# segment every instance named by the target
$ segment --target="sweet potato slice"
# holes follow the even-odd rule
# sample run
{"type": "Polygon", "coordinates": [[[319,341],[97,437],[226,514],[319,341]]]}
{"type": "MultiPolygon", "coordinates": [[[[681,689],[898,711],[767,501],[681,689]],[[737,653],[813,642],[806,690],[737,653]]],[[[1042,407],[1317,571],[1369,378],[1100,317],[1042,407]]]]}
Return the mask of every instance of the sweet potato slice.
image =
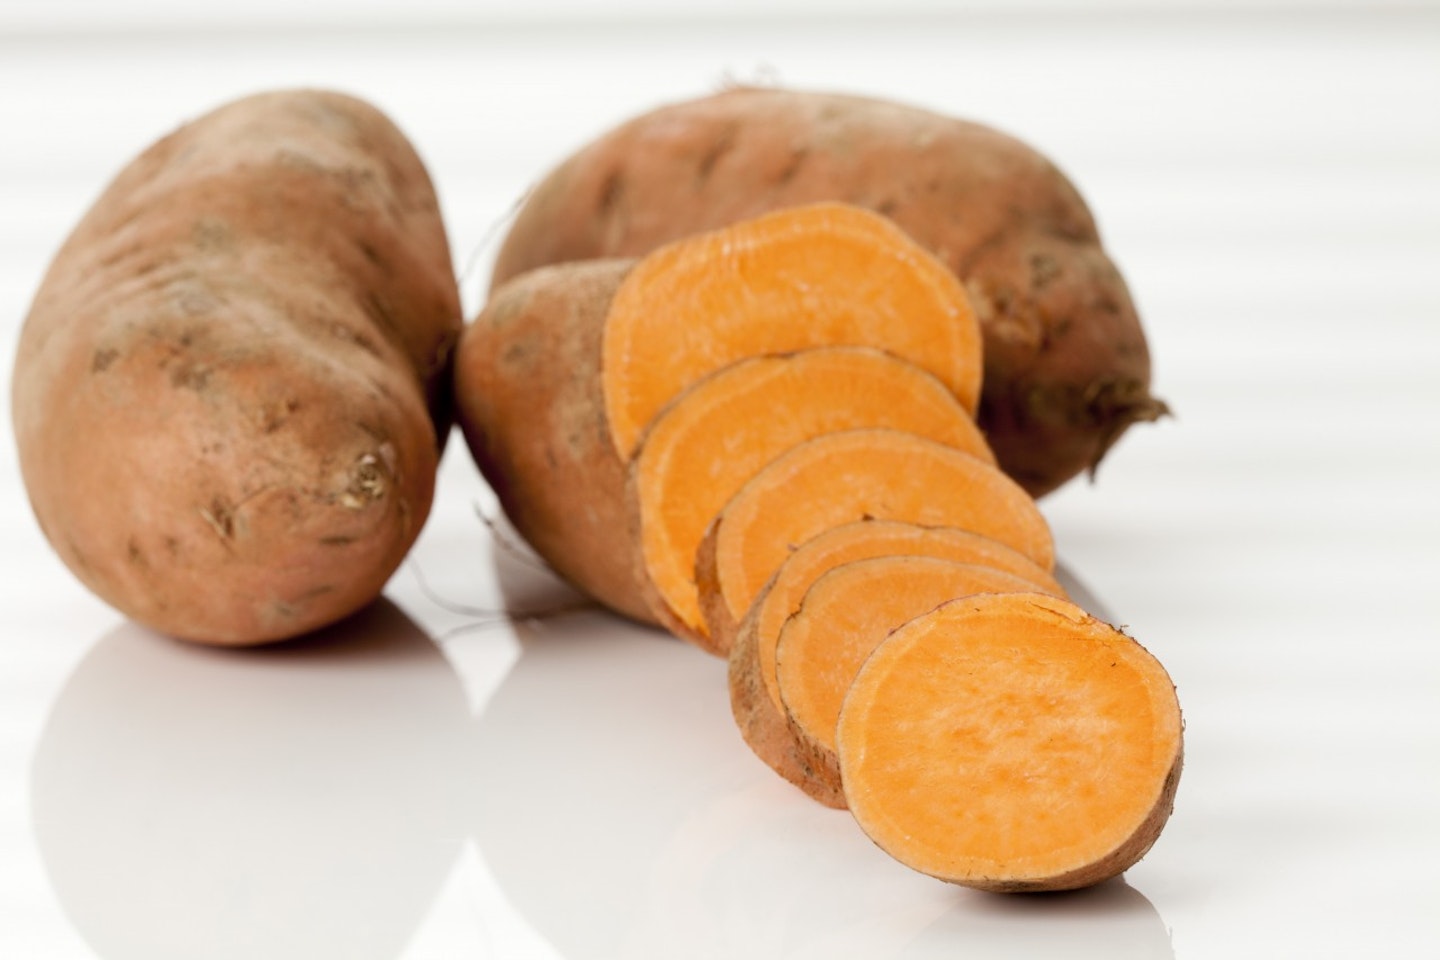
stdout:
{"type": "Polygon", "coordinates": [[[651,608],[664,626],[715,654],[729,653],[723,638],[712,638],[705,627],[694,577],[696,553],[710,521],[741,486],[771,460],[799,442],[827,433],[862,427],[891,427],[926,436],[994,463],[993,456],[974,421],[943,383],[917,366],[868,347],[829,347],[748,359],[726,367],[689,388],[663,410],[646,432],[630,472],[630,499],[635,512],[651,608]]]}
{"type": "Polygon", "coordinates": [[[1022,552],[1047,570],[1053,569],[1054,553],[1050,529],[1034,501],[1014,481],[981,459],[914,434],[884,428],[843,431],[802,442],[770,463],[741,488],[712,523],[697,555],[697,575],[703,612],[712,636],[733,638],[741,620],[768,579],[795,548],[827,529],[866,518],[903,520],[926,525],[958,527],[986,535],[1022,552]]]}
{"type": "Polygon", "coordinates": [[[823,203],[789,208],[673,242],[646,255],[625,278],[612,303],[605,326],[603,357],[605,410],[617,451],[625,461],[632,457],[644,429],[667,402],[707,374],[746,357],[828,345],[858,344],[882,348],[932,371],[973,415],[978,405],[982,365],[980,328],[962,286],[952,272],[882,216],[845,204],[823,203]]]}
{"type": "Polygon", "coordinates": [[[813,776],[804,758],[798,756],[779,693],[775,668],[776,649],[782,625],[797,611],[807,590],[822,574],[850,562],[884,556],[927,556],[990,567],[1018,575],[1033,590],[1063,597],[1066,593],[1053,575],[1016,550],[990,538],[958,528],[922,526],[904,522],[871,519],[845,524],[820,534],[796,549],[766,584],[742,620],[729,655],[729,685],[732,713],[747,745],[774,770],[824,804],[837,807],[845,804],[836,779],[813,776]]]}
{"type": "Polygon", "coordinates": [[[857,822],[876,844],[905,865],[947,881],[994,891],[1062,890],[1087,886],[1121,873],[1149,850],[1169,817],[1182,765],[1182,719],[1173,684],[1162,666],[1134,640],[1067,602],[1038,594],[996,594],[957,599],[898,628],[868,658],[845,698],[836,734],[846,799],[857,822]]]}
{"type": "Polygon", "coordinates": [[[820,576],[805,594],[799,609],[782,625],[774,653],[776,683],[800,763],[812,777],[835,791],[842,785],[835,751],[835,730],[844,697],[864,661],[895,627],[958,597],[991,592],[1033,592],[1037,589],[1027,579],[992,567],[927,556],[889,556],[864,559],[840,565],[820,576]]]}

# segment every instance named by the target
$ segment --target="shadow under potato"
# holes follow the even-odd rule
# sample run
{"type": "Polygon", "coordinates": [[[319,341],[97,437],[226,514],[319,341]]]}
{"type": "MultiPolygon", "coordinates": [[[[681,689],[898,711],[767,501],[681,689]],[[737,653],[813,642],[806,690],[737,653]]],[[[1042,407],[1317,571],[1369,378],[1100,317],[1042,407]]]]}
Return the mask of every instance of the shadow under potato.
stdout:
{"type": "Polygon", "coordinates": [[[396,958],[415,931],[464,845],[466,800],[475,766],[465,754],[469,711],[462,685],[439,650],[401,610],[383,599],[347,621],[299,640],[256,649],[228,650],[178,643],[128,623],[102,638],[76,668],[54,703],[33,758],[31,793],[36,837],[56,896],[72,923],[98,955],[108,960],[396,958]]]}

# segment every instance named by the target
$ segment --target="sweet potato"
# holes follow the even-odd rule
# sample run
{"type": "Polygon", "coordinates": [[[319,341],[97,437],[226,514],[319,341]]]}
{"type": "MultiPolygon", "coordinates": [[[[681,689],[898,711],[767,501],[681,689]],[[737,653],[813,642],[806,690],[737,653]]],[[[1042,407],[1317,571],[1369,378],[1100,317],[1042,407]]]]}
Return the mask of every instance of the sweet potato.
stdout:
{"type": "Polygon", "coordinates": [[[320,91],[281,91],[249,97],[220,107],[159,140],[118,174],[60,248],[37,292],[18,346],[13,383],[13,415],[24,481],[39,524],[62,559],[85,585],[129,617],[177,637],[216,644],[250,644],[295,636],[340,618],[376,598],[418,534],[430,508],[439,451],[448,428],[449,356],[463,319],[448,244],[428,173],[402,133],[376,109],[351,97],[320,91]]]}
{"type": "Polygon", "coordinates": [[[978,564],[1017,575],[1035,591],[1063,597],[1066,592],[1051,574],[1020,552],[988,537],[954,527],[929,527],[898,521],[866,519],[832,528],[798,546],[764,586],[740,624],[729,655],[728,676],[732,713],[747,745],[776,772],[821,802],[836,807],[845,805],[837,778],[816,776],[813,765],[796,750],[796,742],[787,720],[776,677],[776,651],[782,626],[798,610],[807,590],[823,574],[844,564],[876,557],[909,556],[937,557],[967,564],[978,564]]]}
{"type": "Polygon", "coordinates": [[[773,654],[775,681],[797,758],[815,784],[806,791],[822,794],[840,791],[842,786],[835,746],[835,730],[842,702],[864,660],[895,627],[952,599],[989,592],[1035,592],[1038,588],[1024,577],[989,566],[930,556],[878,556],[842,564],[819,576],[805,594],[798,609],[782,625],[773,654]]]}
{"type": "Polygon", "coordinates": [[[1016,549],[1048,571],[1054,568],[1054,545],[1049,527],[1032,498],[997,468],[976,457],[919,436],[889,429],[860,429],[834,433],[803,442],[770,463],[739,490],[712,523],[697,554],[696,570],[703,611],[712,636],[728,638],[728,647],[757,595],[793,549],[829,529],[868,517],[966,529],[988,536],[1016,549]]]}
{"type": "Polygon", "coordinates": [[[1117,875],[1147,853],[1170,815],[1182,765],[1182,718],[1174,687],[1161,664],[1134,640],[1067,602],[1038,594],[992,594],[954,600],[897,628],[867,659],[844,699],[836,735],[845,799],[859,826],[885,851],[914,869],[951,882],[996,891],[1062,890],[1086,886],[1117,875]]]}
{"type": "Polygon", "coordinates": [[[633,454],[641,433],[662,407],[700,377],[748,356],[845,343],[883,348],[936,374],[970,413],[977,409],[982,373],[980,334],[969,300],[954,276],[886,219],[848,204],[819,203],[763,215],[668,243],[641,258],[617,292],[606,320],[603,347],[605,408],[617,451],[626,459],[633,454]]]}
{"type": "Polygon", "coordinates": [[[867,347],[833,347],[758,357],[731,365],[695,384],[664,409],[646,432],[630,471],[630,502],[634,511],[651,607],[668,629],[721,656],[729,653],[724,637],[711,637],[704,625],[694,571],[696,553],[711,520],[746,481],[773,459],[800,442],[834,431],[883,426],[925,436],[993,463],[993,456],[969,413],[939,380],[916,366],[867,347]]]}
{"type": "Polygon", "coordinates": [[[605,260],[543,268],[514,279],[498,290],[462,334],[455,358],[456,418],[472,456],[516,531],[556,573],[612,610],[641,622],[655,624],[640,577],[638,544],[625,500],[627,467],[616,452],[604,412],[600,350],[608,306],[633,261],[605,260]]]}
{"type": "Polygon", "coordinates": [[[834,200],[872,209],[890,218],[963,279],[984,327],[985,372],[979,419],[1003,468],[1036,497],[1095,465],[1130,423],[1157,418],[1166,408],[1149,394],[1151,358],[1126,282],[1102,248],[1095,221],[1076,189],[1050,161],[1022,142],[995,130],[911,106],[852,96],[758,88],[738,88],[656,109],[605,133],[558,165],[527,196],[497,256],[492,284],[545,264],[595,257],[635,257],[676,239],[792,205],[834,200]]]}
{"type": "MultiPolygon", "coordinates": [[[[694,635],[699,618],[677,619],[663,604],[685,587],[671,571],[648,569],[638,525],[656,511],[629,503],[627,497],[693,498],[718,507],[738,479],[789,444],[831,425],[903,425],[954,440],[992,457],[967,419],[979,396],[980,334],[962,287],[945,268],[883,218],[862,210],[829,203],[791,208],[667,245],[637,261],[601,260],[539,268],[501,286],[462,337],[455,368],[458,420],[474,457],[518,531],[562,576],[619,613],[694,635]],[[836,346],[867,347],[911,364],[922,374],[886,373],[914,386],[914,398],[895,408],[905,383],[891,384],[873,402],[836,388],[835,410],[827,412],[799,386],[774,386],[776,403],[796,404],[796,418],[770,432],[760,429],[736,396],[736,415],[723,425],[724,466],[711,477],[683,470],[677,483],[695,487],[668,492],[665,469],[635,468],[643,439],[665,410],[708,377],[748,359],[836,346]],[[932,379],[955,400],[942,403],[932,379]]],[[[750,389],[736,376],[706,388],[697,408],[727,402],[716,397],[750,389]]],[[[693,560],[682,556],[680,580],[687,579],[693,560]]]]}

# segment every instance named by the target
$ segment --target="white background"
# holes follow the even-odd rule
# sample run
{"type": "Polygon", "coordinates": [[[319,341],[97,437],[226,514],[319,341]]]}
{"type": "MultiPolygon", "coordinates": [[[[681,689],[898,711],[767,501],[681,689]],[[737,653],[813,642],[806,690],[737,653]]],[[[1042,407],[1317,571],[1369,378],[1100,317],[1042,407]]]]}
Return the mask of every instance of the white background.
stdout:
{"type": "Polygon", "coordinates": [[[1173,819],[1155,849],[1120,882],[1071,897],[996,899],[913,876],[868,846],[847,816],[813,806],[754,761],[732,728],[720,662],[592,610],[507,622],[495,610],[554,610],[576,599],[503,545],[477,515],[494,507],[457,436],[448,450],[431,525],[372,616],[298,652],[237,655],[183,648],[131,626],[81,589],[44,543],[28,511],[8,431],[0,462],[0,957],[203,958],[1145,957],[1432,957],[1440,930],[1440,614],[1440,556],[1440,7],[1432,3],[903,2],[471,2],[23,2],[0,7],[0,362],[7,375],[28,301],[62,237],[122,162],[181,121],[230,98],[274,86],[327,85],[368,97],[403,125],[440,187],[468,311],[476,309],[504,219],[530,183],[569,150],[628,115],[738,79],[892,96],[1003,127],[1050,153],[1085,192],[1147,320],[1158,390],[1178,416],[1127,435],[1091,484],[1076,482],[1044,501],[1065,566],[1172,671],[1187,718],[1186,766],[1173,819]]]}

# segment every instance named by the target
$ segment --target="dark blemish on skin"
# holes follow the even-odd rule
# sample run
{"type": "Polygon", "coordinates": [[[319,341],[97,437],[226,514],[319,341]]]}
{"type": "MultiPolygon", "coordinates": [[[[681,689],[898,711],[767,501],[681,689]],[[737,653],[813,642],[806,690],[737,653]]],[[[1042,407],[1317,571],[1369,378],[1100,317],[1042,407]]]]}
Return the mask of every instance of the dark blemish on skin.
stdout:
{"type": "Polygon", "coordinates": [[[233,509],[222,496],[216,496],[208,507],[199,509],[199,513],[202,518],[228,547],[235,534],[233,509]]]}
{"type": "Polygon", "coordinates": [[[221,250],[229,248],[232,244],[233,233],[228,223],[213,217],[203,217],[195,222],[191,234],[192,243],[202,250],[221,250]]]}
{"type": "Polygon", "coordinates": [[[165,261],[161,259],[153,259],[131,268],[131,276],[132,280],[141,278],[155,272],[165,265],[165,261]]]}
{"type": "Polygon", "coordinates": [[[793,151],[789,160],[785,167],[778,172],[775,182],[777,186],[784,186],[794,179],[809,155],[808,149],[802,148],[793,151]]]}
{"type": "Polygon", "coordinates": [[[350,545],[356,541],[356,537],[348,535],[333,535],[320,538],[319,542],[322,546],[331,547],[342,547],[350,545]]]}
{"type": "MultiPolygon", "coordinates": [[[[386,300],[373,291],[366,295],[365,308],[367,313],[382,327],[394,330],[401,327],[396,313],[386,300]]],[[[346,336],[367,352],[379,356],[380,351],[376,345],[362,334],[341,328],[337,327],[337,334],[346,336]]]]}
{"type": "MultiPolygon", "coordinates": [[[[336,338],[353,345],[373,356],[380,357],[380,350],[376,343],[364,334],[337,323],[331,326],[331,332],[336,338]]],[[[367,299],[367,310],[376,319],[383,324],[394,326],[394,317],[383,304],[372,294],[367,299]]]]}
{"type": "Polygon", "coordinates": [[[280,407],[268,406],[263,409],[261,422],[262,430],[265,434],[272,434],[279,430],[300,407],[299,400],[289,399],[280,407]]]}
{"type": "Polygon", "coordinates": [[[148,565],[141,549],[136,540],[132,537],[127,543],[127,559],[129,563],[135,566],[144,568],[148,565]]]}
{"type": "Polygon", "coordinates": [[[92,569],[88,558],[81,550],[76,542],[72,539],[67,539],[66,543],[70,556],[75,567],[82,572],[88,572],[92,569]]]}
{"type": "Polygon", "coordinates": [[[892,218],[899,207],[899,203],[893,198],[888,198],[877,206],[876,211],[883,216],[892,218]]]}
{"type": "Polygon", "coordinates": [[[601,188],[598,207],[599,216],[606,217],[612,215],[620,203],[625,190],[624,177],[620,170],[614,170],[605,179],[601,188]]]}
{"type": "Polygon", "coordinates": [[[735,133],[732,128],[716,139],[714,143],[702,156],[697,167],[697,181],[701,184],[708,180],[719,160],[735,146],[735,133]]]}
{"type": "Polygon", "coordinates": [[[111,348],[106,348],[95,351],[92,360],[91,371],[97,373],[105,371],[119,357],[119,351],[111,348]]]}
{"type": "Polygon", "coordinates": [[[189,364],[185,364],[172,371],[170,379],[172,386],[178,389],[190,389],[198,392],[204,390],[207,386],[211,371],[207,368],[189,364]]]}
{"type": "Polygon", "coordinates": [[[173,557],[178,555],[180,551],[180,543],[178,539],[174,537],[166,537],[164,541],[164,545],[168,553],[173,557]]]}
{"type": "Polygon", "coordinates": [[[520,363],[520,361],[529,356],[531,352],[529,344],[517,340],[516,343],[507,344],[500,355],[501,361],[508,364],[520,363]]]}
{"type": "Polygon", "coordinates": [[[1033,290],[1040,291],[1061,274],[1062,270],[1057,260],[1052,256],[1042,253],[1032,255],[1030,259],[1031,285],[1033,290]]]}
{"type": "Polygon", "coordinates": [[[368,242],[363,240],[359,242],[360,250],[367,260],[372,264],[383,269],[387,267],[387,265],[374,246],[368,242]]]}
{"type": "Polygon", "coordinates": [[[376,427],[362,421],[355,421],[355,426],[374,440],[380,443],[386,442],[388,438],[386,433],[382,428],[376,427]]]}

